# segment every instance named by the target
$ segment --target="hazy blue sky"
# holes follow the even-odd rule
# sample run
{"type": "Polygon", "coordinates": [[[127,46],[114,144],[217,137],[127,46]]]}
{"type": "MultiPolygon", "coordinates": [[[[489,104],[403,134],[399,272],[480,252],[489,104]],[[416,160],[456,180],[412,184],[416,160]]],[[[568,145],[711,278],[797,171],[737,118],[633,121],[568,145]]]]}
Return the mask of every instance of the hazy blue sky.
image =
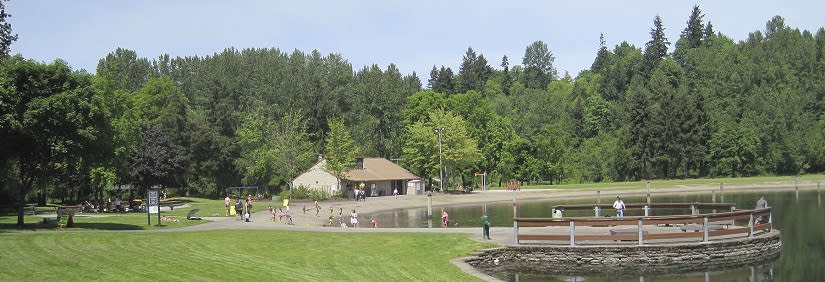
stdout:
{"type": "Polygon", "coordinates": [[[555,65],[561,75],[566,70],[574,76],[591,65],[598,47],[599,33],[604,33],[609,49],[625,40],[641,48],[649,39],[649,32],[655,15],[662,16],[669,40],[674,43],[685,26],[692,7],[697,3],[716,29],[737,41],[745,39],[750,32],[764,30],[766,22],[775,15],[782,16],[788,26],[815,31],[825,25],[825,1],[494,1],[324,1],[306,0],[284,1],[216,1],[174,0],[160,1],[77,0],[73,1],[14,0],[5,3],[14,30],[20,37],[12,46],[12,52],[41,61],[49,62],[57,58],[63,59],[75,68],[94,72],[99,60],[118,47],[134,50],[139,56],[153,59],[166,52],[173,56],[209,55],[227,48],[277,48],[288,52],[297,49],[308,52],[315,48],[324,54],[339,53],[357,69],[376,63],[383,68],[394,62],[403,73],[417,72],[425,84],[433,65],[446,65],[457,69],[468,46],[485,56],[497,69],[503,55],[508,55],[511,65],[520,64],[527,45],[536,40],[546,41],[555,57],[555,65]]]}

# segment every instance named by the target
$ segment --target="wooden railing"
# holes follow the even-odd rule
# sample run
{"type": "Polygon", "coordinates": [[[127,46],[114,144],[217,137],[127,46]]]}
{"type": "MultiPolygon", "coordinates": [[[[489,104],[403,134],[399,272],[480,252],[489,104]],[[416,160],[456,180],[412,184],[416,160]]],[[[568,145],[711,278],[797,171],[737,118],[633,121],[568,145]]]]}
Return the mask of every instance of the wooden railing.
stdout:
{"type": "MultiPolygon", "coordinates": [[[[643,245],[647,242],[661,240],[679,241],[679,239],[694,239],[701,238],[704,243],[721,236],[738,235],[753,237],[756,231],[771,230],[772,226],[771,208],[748,210],[736,210],[732,206],[728,206],[735,210],[730,212],[701,214],[660,216],[595,217],[530,218],[514,218],[514,229],[515,241],[517,245],[524,241],[567,241],[572,247],[581,241],[638,241],[638,245],[643,245]],[[520,234],[520,228],[531,227],[567,227],[567,235],[553,234],[520,234]],[[586,232],[577,233],[576,227],[595,227],[586,232]],[[734,225],[737,221],[742,222],[747,222],[747,227],[734,225]],[[662,226],[680,226],[684,227],[660,228],[647,228],[662,226]],[[635,226],[635,228],[614,228],[617,226],[635,226]],[[684,229],[688,226],[694,227],[690,229],[684,229]],[[760,217],[765,219],[757,222],[760,217]]],[[[712,207],[719,204],[690,204],[695,206],[712,207]]],[[[679,204],[673,204],[667,208],[677,208],[679,204]]],[[[665,204],[657,204],[658,208],[665,204]]],[[[595,207],[592,205],[587,209],[595,207]]]]}
{"type": "MultiPolygon", "coordinates": [[[[629,203],[624,205],[626,210],[643,210],[645,216],[652,216],[652,209],[690,209],[692,214],[699,214],[699,210],[726,210],[735,211],[735,203],[652,203],[648,204],[644,203],[629,203]]],[[[552,207],[555,210],[565,211],[572,210],[593,210],[596,217],[603,216],[602,211],[613,210],[612,204],[596,204],[592,205],[556,205],[552,207]]]]}

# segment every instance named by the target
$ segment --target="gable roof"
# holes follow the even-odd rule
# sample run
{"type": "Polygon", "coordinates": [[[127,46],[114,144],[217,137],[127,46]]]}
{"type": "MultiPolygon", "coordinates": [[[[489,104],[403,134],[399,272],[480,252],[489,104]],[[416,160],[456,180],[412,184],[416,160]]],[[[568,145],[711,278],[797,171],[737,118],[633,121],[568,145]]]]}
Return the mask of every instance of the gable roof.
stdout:
{"type": "Polygon", "coordinates": [[[363,169],[354,169],[347,172],[344,179],[352,181],[368,181],[391,180],[403,180],[420,179],[420,177],[416,176],[400,166],[384,158],[363,158],[363,169]]]}

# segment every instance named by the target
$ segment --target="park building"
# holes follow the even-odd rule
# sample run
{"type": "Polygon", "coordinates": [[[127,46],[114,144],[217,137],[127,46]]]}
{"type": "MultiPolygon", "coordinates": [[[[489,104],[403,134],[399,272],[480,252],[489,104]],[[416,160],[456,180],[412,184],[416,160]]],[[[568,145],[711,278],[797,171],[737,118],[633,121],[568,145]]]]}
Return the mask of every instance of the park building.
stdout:
{"type": "Polygon", "coordinates": [[[423,181],[417,176],[395,163],[384,158],[360,158],[356,159],[355,168],[345,173],[340,182],[342,187],[338,187],[338,179],[331,173],[325,169],[326,160],[322,158],[313,166],[292,180],[292,187],[304,187],[324,191],[330,194],[340,191],[344,197],[353,197],[353,189],[359,189],[363,187],[367,196],[387,196],[393,194],[393,190],[397,189],[399,194],[423,194],[423,181]]]}

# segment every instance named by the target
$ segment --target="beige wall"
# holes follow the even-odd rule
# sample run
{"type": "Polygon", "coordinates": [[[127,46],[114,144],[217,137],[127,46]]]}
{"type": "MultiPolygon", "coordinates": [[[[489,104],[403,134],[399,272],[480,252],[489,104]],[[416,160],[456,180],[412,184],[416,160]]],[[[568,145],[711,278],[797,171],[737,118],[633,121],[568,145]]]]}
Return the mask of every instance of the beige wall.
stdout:
{"type": "Polygon", "coordinates": [[[320,164],[315,166],[306,172],[300,175],[293,180],[293,187],[306,187],[311,189],[322,190],[331,193],[337,191],[337,179],[332,175],[320,168],[320,164]]]}

